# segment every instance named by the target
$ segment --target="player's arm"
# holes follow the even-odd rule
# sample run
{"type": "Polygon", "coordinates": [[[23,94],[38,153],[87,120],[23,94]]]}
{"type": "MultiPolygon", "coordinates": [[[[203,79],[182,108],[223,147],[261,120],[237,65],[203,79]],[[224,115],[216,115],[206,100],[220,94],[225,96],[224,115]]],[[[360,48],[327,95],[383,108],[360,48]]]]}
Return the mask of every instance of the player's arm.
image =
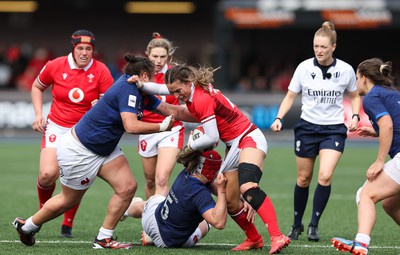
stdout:
{"type": "Polygon", "coordinates": [[[32,104],[34,109],[35,117],[33,122],[32,125],[33,130],[41,132],[44,132],[45,121],[43,115],[42,111],[43,103],[43,92],[47,87],[40,84],[36,78],[32,85],[31,94],[32,104]]]}
{"type": "Polygon", "coordinates": [[[152,123],[141,121],[138,119],[136,114],[131,112],[121,112],[121,117],[124,128],[126,132],[133,134],[147,134],[160,132],[165,131],[170,131],[173,126],[174,122],[174,117],[171,115],[165,118],[162,123],[152,123]]]}
{"type": "Polygon", "coordinates": [[[213,148],[215,144],[219,143],[219,135],[217,123],[215,117],[214,118],[210,118],[208,121],[203,123],[202,126],[204,130],[204,134],[195,140],[190,138],[188,140],[188,145],[189,149],[194,150],[203,150],[207,148],[213,148]]]}
{"type": "Polygon", "coordinates": [[[153,82],[142,82],[140,81],[138,76],[136,75],[132,75],[127,81],[132,84],[136,85],[138,88],[139,89],[147,94],[162,95],[170,95],[170,93],[166,85],[164,84],[160,84],[153,82]]]}
{"type": "Polygon", "coordinates": [[[175,119],[188,122],[194,122],[194,123],[198,122],[194,116],[190,113],[186,106],[180,105],[175,105],[171,104],[161,101],[161,103],[156,107],[158,108],[153,109],[152,112],[165,116],[173,115],[175,119]]]}
{"type": "Polygon", "coordinates": [[[350,119],[350,124],[348,128],[350,132],[356,131],[358,126],[359,120],[359,116],[361,103],[361,99],[359,94],[357,90],[350,93],[352,110],[353,116],[351,120],[350,119]],[[357,117],[354,115],[359,115],[357,117]]]}
{"type": "Polygon", "coordinates": [[[214,208],[210,209],[203,213],[203,218],[214,227],[218,229],[224,229],[227,219],[227,212],[226,189],[226,182],[227,180],[225,176],[221,173],[216,178],[214,182],[217,188],[217,200],[216,204],[214,208]]]}
{"type": "Polygon", "coordinates": [[[290,110],[294,103],[297,93],[294,92],[290,90],[289,89],[286,95],[282,101],[280,106],[275,120],[271,125],[270,127],[273,131],[278,132],[282,129],[282,120],[289,110],[290,110]]]}
{"type": "Polygon", "coordinates": [[[376,160],[368,169],[366,174],[368,181],[373,181],[380,173],[383,169],[385,164],[386,158],[389,152],[392,143],[393,135],[393,123],[392,119],[389,114],[384,115],[377,120],[377,124],[379,127],[379,147],[376,160]]]}

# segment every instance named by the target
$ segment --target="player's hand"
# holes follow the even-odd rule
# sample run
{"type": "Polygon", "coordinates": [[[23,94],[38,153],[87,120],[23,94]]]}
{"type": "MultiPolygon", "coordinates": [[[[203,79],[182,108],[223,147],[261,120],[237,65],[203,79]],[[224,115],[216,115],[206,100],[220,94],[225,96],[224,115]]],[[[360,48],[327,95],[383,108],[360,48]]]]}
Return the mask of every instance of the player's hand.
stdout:
{"type": "Polygon", "coordinates": [[[371,127],[362,126],[357,129],[357,134],[362,137],[377,137],[377,134],[373,128],[371,127]]]}
{"type": "Polygon", "coordinates": [[[282,128],[282,123],[280,119],[275,119],[273,123],[271,124],[270,129],[275,132],[279,132],[282,128]]]}
{"type": "Polygon", "coordinates": [[[139,76],[137,75],[132,75],[131,77],[127,79],[128,82],[136,85],[138,89],[139,89],[143,88],[144,84],[139,80],[139,76]]]}
{"type": "Polygon", "coordinates": [[[225,192],[226,185],[227,181],[227,179],[223,173],[219,173],[216,178],[215,177],[214,183],[218,190],[221,191],[225,192]]]}
{"type": "Polygon", "coordinates": [[[371,181],[370,182],[376,179],[376,178],[382,171],[384,167],[385,162],[383,161],[377,160],[370,166],[366,173],[366,178],[367,176],[368,181],[371,181]]]}
{"type": "Polygon", "coordinates": [[[350,125],[348,129],[350,132],[353,132],[357,130],[358,125],[359,121],[358,123],[358,118],[354,118],[350,121],[350,125]]]}
{"type": "Polygon", "coordinates": [[[254,222],[256,215],[255,210],[250,206],[251,205],[246,202],[248,201],[243,200],[244,206],[243,210],[246,212],[247,212],[247,220],[250,222],[254,223],[254,222]]]}
{"type": "Polygon", "coordinates": [[[34,120],[32,124],[32,126],[33,130],[44,133],[45,129],[45,123],[44,119],[42,115],[37,115],[34,120]]]}
{"type": "Polygon", "coordinates": [[[174,117],[172,114],[170,115],[163,120],[161,124],[160,122],[160,127],[159,131],[161,132],[166,131],[170,131],[172,129],[174,122],[174,117]]]}

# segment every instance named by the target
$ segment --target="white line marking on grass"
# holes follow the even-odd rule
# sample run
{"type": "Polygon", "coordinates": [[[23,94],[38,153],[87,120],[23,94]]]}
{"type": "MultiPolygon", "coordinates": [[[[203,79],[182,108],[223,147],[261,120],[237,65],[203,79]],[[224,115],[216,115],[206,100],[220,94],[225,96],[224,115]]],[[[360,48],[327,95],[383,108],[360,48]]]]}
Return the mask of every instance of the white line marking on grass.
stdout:
{"type": "MultiPolygon", "coordinates": [[[[36,239],[36,243],[55,244],[60,244],[64,243],[71,244],[90,244],[93,242],[83,241],[84,240],[66,241],[49,240],[47,241],[37,241],[36,239]]],[[[288,246],[292,247],[307,248],[325,248],[334,247],[331,245],[301,245],[291,244],[288,246]]],[[[234,246],[238,244],[222,243],[198,243],[197,246],[234,246]]],[[[370,246],[370,248],[375,249],[400,249],[400,246],[370,246]]],[[[20,241],[18,240],[0,240],[0,243],[20,243],[20,241]]],[[[132,244],[136,245],[140,245],[142,243],[138,242],[132,242],[132,244]]],[[[269,247],[269,245],[264,245],[264,247],[269,247]]]]}

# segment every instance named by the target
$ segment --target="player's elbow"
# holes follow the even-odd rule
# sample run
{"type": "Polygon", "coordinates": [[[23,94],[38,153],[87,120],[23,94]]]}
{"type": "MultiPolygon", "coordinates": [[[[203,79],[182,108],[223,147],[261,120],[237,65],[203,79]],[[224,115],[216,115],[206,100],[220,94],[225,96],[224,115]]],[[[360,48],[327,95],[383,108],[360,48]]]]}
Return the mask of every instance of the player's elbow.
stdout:
{"type": "Polygon", "coordinates": [[[226,224],[226,219],[225,221],[221,221],[217,222],[214,224],[213,223],[213,227],[219,230],[221,230],[225,228],[226,224]]]}

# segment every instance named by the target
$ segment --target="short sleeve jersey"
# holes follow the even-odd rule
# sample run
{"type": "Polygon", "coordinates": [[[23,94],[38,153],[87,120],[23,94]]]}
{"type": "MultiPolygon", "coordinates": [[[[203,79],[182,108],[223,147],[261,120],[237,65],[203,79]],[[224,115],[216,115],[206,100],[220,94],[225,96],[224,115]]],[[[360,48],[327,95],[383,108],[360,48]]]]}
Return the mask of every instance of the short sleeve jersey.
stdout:
{"type": "Polygon", "coordinates": [[[234,104],[218,90],[213,88],[211,84],[209,86],[209,92],[204,90],[201,86],[196,86],[192,85],[192,91],[191,98],[186,103],[189,111],[199,122],[204,123],[215,118],[217,123],[220,139],[224,142],[226,142],[236,138],[244,132],[251,124],[250,120],[241,112],[235,104],[234,104]]]}
{"type": "Polygon", "coordinates": [[[111,74],[105,64],[94,59],[84,69],[75,68],[72,53],[68,54],[70,55],[57,58],[48,62],[42,69],[36,80],[44,87],[52,86],[52,93],[53,99],[48,118],[57,124],[64,127],[71,127],[92,107],[91,102],[96,99],[99,99],[113,83],[113,79],[111,74]]]}
{"type": "Polygon", "coordinates": [[[315,58],[311,58],[300,63],[296,69],[289,85],[289,90],[297,93],[302,92],[302,107],[301,118],[314,124],[323,125],[327,125],[340,124],[344,123],[344,106],[343,101],[345,91],[353,92],[357,90],[355,73],[353,68],[345,62],[335,58],[333,63],[326,72],[330,74],[330,78],[324,78],[321,68],[317,64],[315,58]]]}
{"type": "MultiPolygon", "coordinates": [[[[162,122],[165,117],[159,114],[148,111],[145,111],[142,120],[148,122],[154,123],[158,123],[162,122]]],[[[164,77],[166,72],[170,67],[166,64],[161,71],[154,75],[154,82],[160,84],[165,84],[164,77]]],[[[172,95],[157,95],[158,98],[162,101],[166,102],[170,104],[178,105],[180,104],[179,99],[176,98],[172,95]]],[[[175,126],[184,124],[181,121],[175,120],[174,125],[175,126]]]]}
{"type": "Polygon", "coordinates": [[[373,127],[377,134],[379,134],[379,127],[377,124],[379,118],[385,115],[390,115],[393,122],[393,137],[391,146],[389,152],[389,156],[392,158],[398,153],[400,152],[400,93],[395,89],[389,89],[379,85],[375,85],[368,93],[363,100],[363,107],[365,112],[369,117],[371,123],[373,127]]]}
{"type": "Polygon", "coordinates": [[[183,170],[177,177],[173,184],[165,201],[159,204],[155,212],[155,215],[159,230],[162,238],[167,247],[181,247],[197,228],[199,223],[203,220],[202,214],[215,207],[215,202],[209,189],[199,180],[193,177],[192,177],[183,170]]]}
{"type": "Polygon", "coordinates": [[[75,127],[75,131],[81,143],[87,148],[99,155],[103,156],[107,156],[114,150],[125,131],[121,117],[121,112],[130,112],[136,114],[139,120],[142,117],[144,109],[150,110],[154,109],[159,105],[161,101],[153,95],[149,95],[143,96],[136,86],[128,83],[127,79],[131,76],[127,75],[122,75],[107,91],[104,95],[82,118],[75,127]]]}

